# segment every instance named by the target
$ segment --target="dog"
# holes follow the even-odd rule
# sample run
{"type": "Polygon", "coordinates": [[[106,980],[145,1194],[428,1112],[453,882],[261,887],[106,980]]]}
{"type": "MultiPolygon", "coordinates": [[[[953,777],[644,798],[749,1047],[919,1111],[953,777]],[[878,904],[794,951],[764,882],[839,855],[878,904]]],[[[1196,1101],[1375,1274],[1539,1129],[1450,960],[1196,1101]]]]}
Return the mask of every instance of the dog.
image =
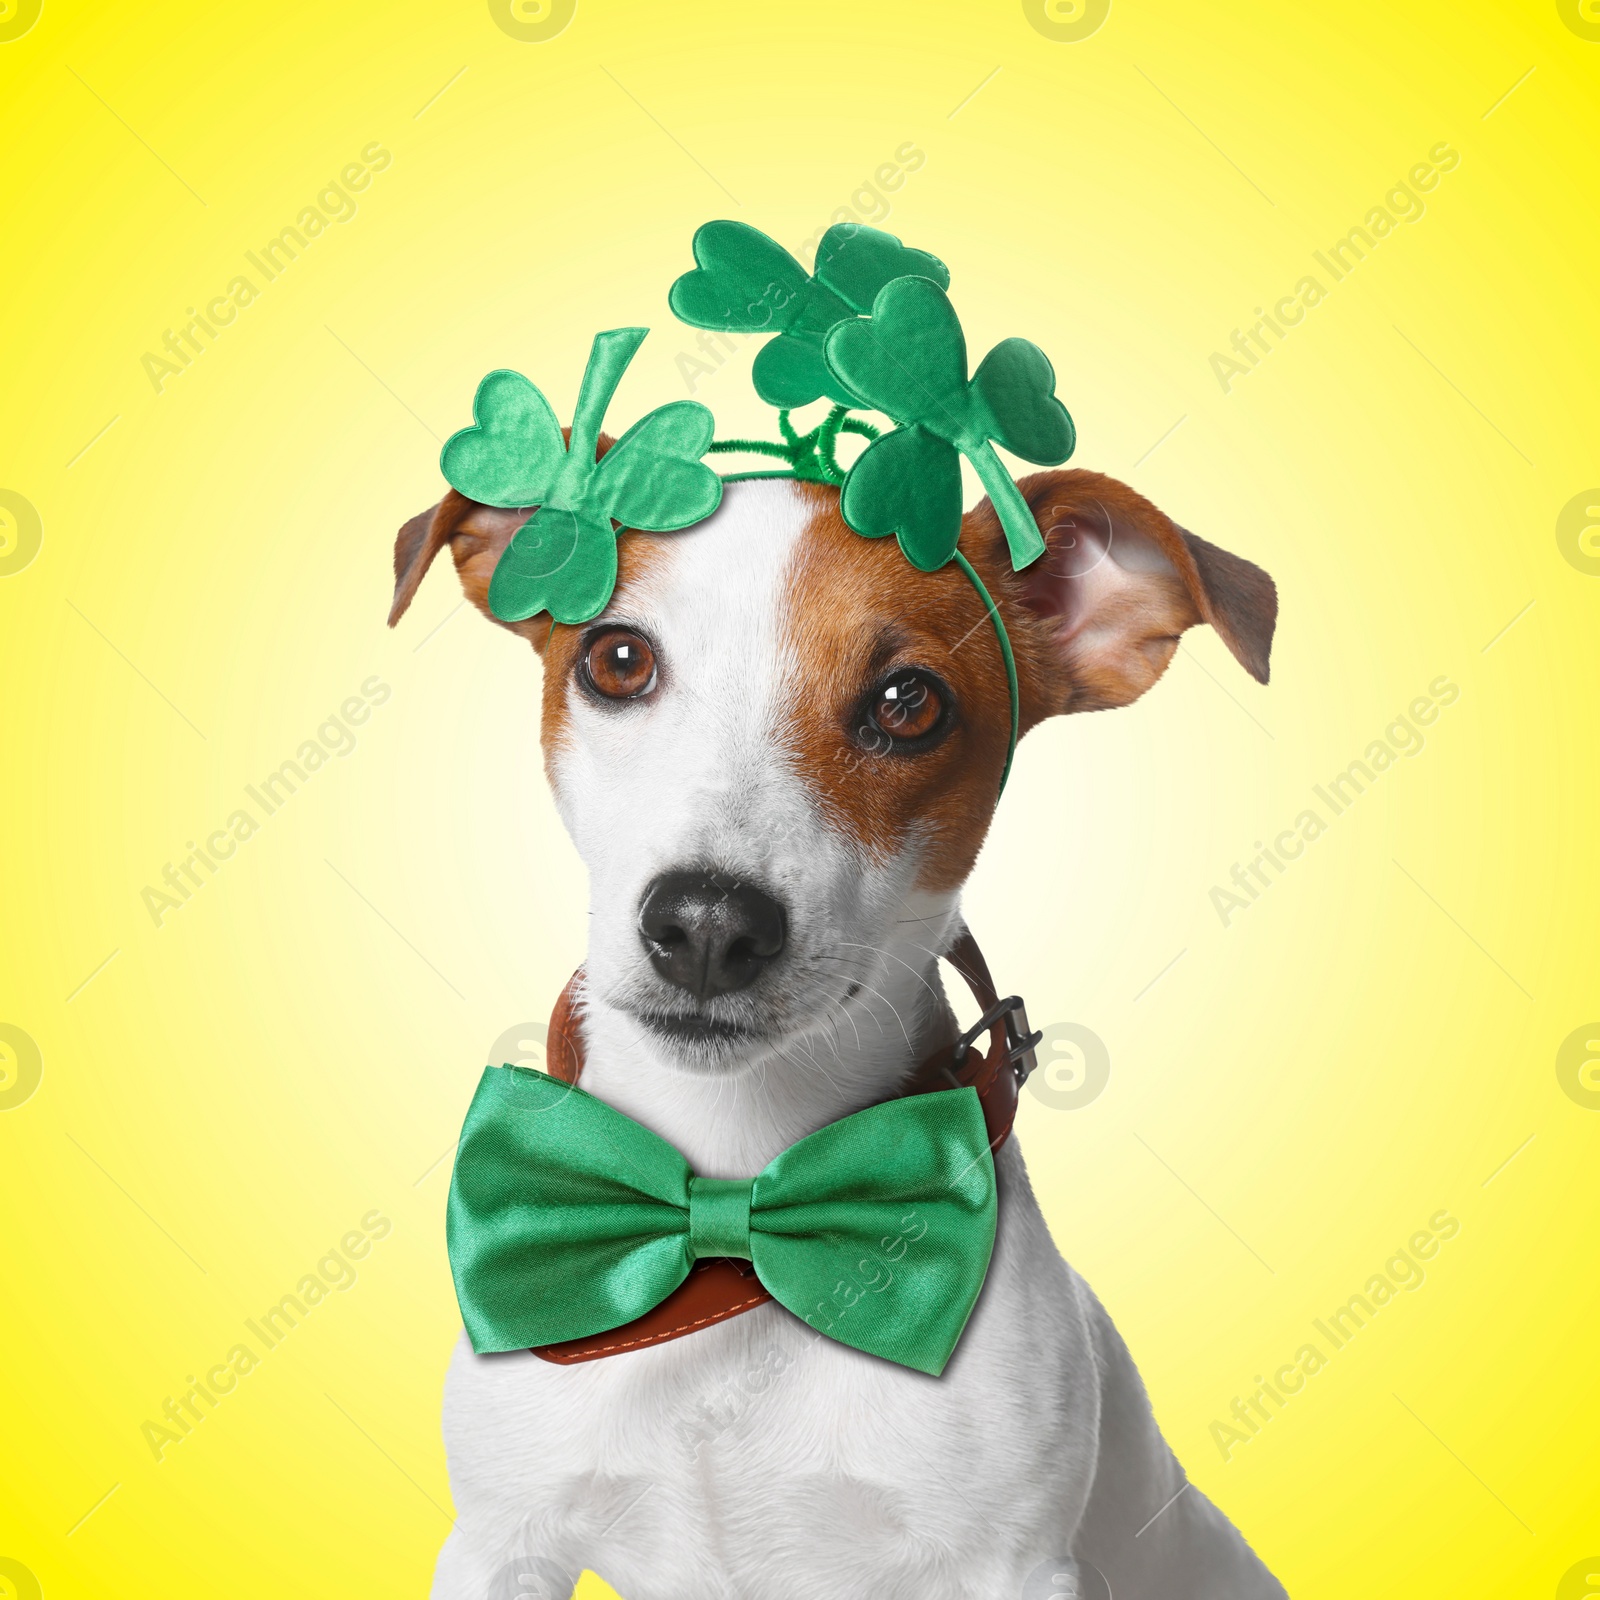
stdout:
{"type": "MultiPolygon", "coordinates": [[[[591,624],[557,627],[546,614],[508,625],[543,658],[542,746],[556,805],[590,875],[590,945],[576,993],[589,1091],[667,1140],[704,1176],[748,1178],[801,1136],[893,1095],[911,1068],[958,1034],[937,964],[963,931],[959,898],[992,818],[1011,725],[1008,677],[982,600],[958,570],[916,571],[888,539],[862,539],[843,522],[836,487],[770,477],[730,483],[715,515],[678,535],[618,534],[619,580],[610,604],[591,624]]],[[[671,1342],[570,1366],[522,1353],[478,1357],[462,1335],[446,1377],[443,1429],[458,1520],[436,1564],[434,1600],[562,1594],[586,1566],[631,1600],[923,1600],[1111,1594],[1119,1600],[1264,1600],[1285,1592],[1229,1521],[1188,1481],[1158,1429],[1133,1361],[1099,1301],[1055,1250],[1014,1138],[997,1151],[998,1232],[986,1284],[949,1366],[938,1380],[825,1339],[775,1302],[671,1342]]],[[[1209,623],[1250,675],[1265,683],[1278,600],[1265,571],[1185,531],[1129,486],[1089,471],[1055,469],[1017,480],[1048,547],[1035,566],[1013,573],[999,521],[987,499],[963,516],[960,546],[996,601],[1013,645],[1023,733],[1051,716],[1128,705],[1161,677],[1187,627],[1209,623]]],[[[527,512],[478,505],[453,491],[398,532],[391,626],[402,617],[435,556],[448,545],[466,595],[484,615],[494,566],[527,512]]]]}

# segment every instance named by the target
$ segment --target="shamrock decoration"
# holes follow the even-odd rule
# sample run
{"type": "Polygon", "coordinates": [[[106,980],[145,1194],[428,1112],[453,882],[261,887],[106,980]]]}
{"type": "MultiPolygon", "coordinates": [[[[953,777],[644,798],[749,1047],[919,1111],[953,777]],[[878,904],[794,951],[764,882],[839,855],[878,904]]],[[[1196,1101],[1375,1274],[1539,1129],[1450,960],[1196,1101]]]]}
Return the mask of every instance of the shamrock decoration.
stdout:
{"type": "Polygon", "coordinates": [[[751,375],[758,394],[768,403],[788,410],[824,397],[845,406],[861,403],[823,358],[823,341],[831,327],[869,311],[875,295],[893,280],[912,274],[945,288],[950,280],[947,268],[933,256],[903,246],[895,236],[858,224],[838,224],[828,229],[820,243],[812,276],[783,246],[753,227],[734,221],[712,221],[699,228],[692,243],[697,267],[673,283],[668,302],[679,319],[693,326],[729,332],[778,334],[757,355],[751,375]]]}
{"type": "Polygon", "coordinates": [[[974,467],[1000,517],[1016,570],[1044,553],[1045,545],[1031,512],[990,441],[1033,463],[1055,466],[1069,457],[1076,443],[1073,422],[1054,392],[1054,372],[1045,354],[1029,341],[1011,337],[992,349],[969,381],[965,343],[959,321],[941,286],[922,277],[901,277],[885,285],[874,299],[870,321],[852,319],[833,326],[824,340],[825,359],[838,382],[897,421],[899,427],[871,443],[849,470],[842,492],[842,515],[854,530],[871,538],[895,533],[906,556],[921,570],[938,570],[956,555],[963,508],[959,456],[963,453],[974,467]]]}
{"type": "Polygon", "coordinates": [[[458,492],[479,503],[509,509],[534,507],[504,550],[488,587],[489,610],[503,621],[519,621],[546,610],[555,622],[577,625],[600,614],[616,588],[618,526],[662,533],[686,528],[708,517],[720,504],[723,480],[700,459],[707,452],[765,453],[785,462],[785,470],[730,475],[795,477],[839,486],[845,523],[865,537],[895,535],[904,554],[922,571],[956,563],[977,591],[993,624],[1011,692],[1011,724],[1002,790],[1020,730],[1016,665],[999,609],[958,546],[962,509],[961,456],[971,461],[1000,518],[1015,570],[1039,558],[1046,547],[1031,512],[994,446],[1041,465],[1059,465],[1075,448],[1073,421],[1055,394],[1052,364],[1034,344],[1016,337],[995,345],[969,379],[963,330],[945,293],[950,274],[941,262],[872,227],[838,223],[823,235],[810,276],[783,246],[746,224],[718,220],[701,226],[692,242],[696,266],[673,284],[668,300],[679,319],[706,329],[773,334],[755,358],[753,376],[759,396],[779,408],[780,440],[715,438],[711,412],[693,400],[668,403],[646,414],[597,462],[600,427],[615,390],[648,330],[622,327],[595,335],[567,441],[542,391],[517,372],[499,369],[482,380],[474,400],[474,424],[449,438],[440,457],[443,474],[458,492]],[[802,435],[790,421],[789,410],[825,398],[831,402],[827,416],[802,435]],[[870,441],[847,472],[837,459],[837,443],[845,432],[870,441]],[[897,424],[888,434],[850,411],[878,408],[897,424]]]}
{"type": "Polygon", "coordinates": [[[624,327],[595,335],[566,445],[558,421],[541,391],[519,373],[503,369],[484,378],[474,398],[474,425],[454,434],[443,447],[441,469],[448,482],[469,499],[500,508],[538,507],[514,534],[490,581],[489,609],[503,621],[518,621],[546,610],[557,623],[581,623],[597,615],[609,601],[618,576],[614,523],[656,533],[681,530],[711,514],[720,502],[723,481],[699,459],[710,446],[715,425],[709,409],[694,401],[677,401],[654,409],[632,426],[597,463],[595,456],[601,424],[618,383],[648,330],[624,327]]]}

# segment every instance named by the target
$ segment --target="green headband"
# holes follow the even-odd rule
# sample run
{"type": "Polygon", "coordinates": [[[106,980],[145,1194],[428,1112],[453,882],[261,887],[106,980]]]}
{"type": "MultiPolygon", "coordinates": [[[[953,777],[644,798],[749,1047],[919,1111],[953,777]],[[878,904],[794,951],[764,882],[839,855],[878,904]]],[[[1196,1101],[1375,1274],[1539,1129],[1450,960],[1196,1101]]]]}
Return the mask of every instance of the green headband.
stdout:
{"type": "Polygon", "coordinates": [[[968,378],[965,338],[947,295],[948,271],[938,260],[870,227],[840,223],[823,234],[811,275],[781,245],[747,224],[719,220],[700,227],[692,243],[696,267],[672,285],[669,306],[684,323],[716,331],[774,335],[757,354],[751,376],[760,397],[778,408],[781,440],[715,439],[712,413],[694,400],[659,406],[633,425],[597,463],[595,451],[606,407],[647,330],[631,328],[599,333],[593,343],[567,443],[544,395],[520,373],[497,370],[478,385],[472,425],[447,440],[440,463],[446,481],[469,499],[501,508],[538,507],[514,535],[493,573],[488,599],[495,617],[516,622],[546,610],[555,622],[583,623],[606,608],[617,580],[616,533],[623,526],[656,533],[682,530],[708,517],[720,503],[723,482],[765,475],[839,484],[845,523],[865,538],[893,536],[912,565],[930,573],[954,561],[982,598],[1002,652],[1010,698],[1010,737],[999,787],[1005,787],[1019,735],[1020,705],[1014,657],[998,608],[958,545],[962,516],[961,456],[971,462],[998,515],[1016,571],[1038,559],[1046,549],[1033,515],[993,446],[1038,465],[1058,465],[1070,456],[1076,439],[1071,418],[1054,393],[1054,370],[1041,350],[1019,337],[1000,342],[968,378]],[[718,475],[699,458],[733,450],[782,458],[783,470],[718,475]],[[803,435],[791,424],[790,410],[824,399],[832,402],[825,420],[803,435]],[[848,471],[836,461],[837,439],[848,431],[870,441],[848,471]],[[878,410],[896,425],[888,433],[850,412],[878,410]]]}

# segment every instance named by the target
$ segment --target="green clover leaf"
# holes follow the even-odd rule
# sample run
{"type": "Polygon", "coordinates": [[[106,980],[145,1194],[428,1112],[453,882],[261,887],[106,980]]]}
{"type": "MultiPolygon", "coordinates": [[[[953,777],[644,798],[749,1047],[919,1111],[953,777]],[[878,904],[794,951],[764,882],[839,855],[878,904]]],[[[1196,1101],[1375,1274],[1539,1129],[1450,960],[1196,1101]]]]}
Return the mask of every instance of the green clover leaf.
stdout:
{"type": "Polygon", "coordinates": [[[506,508],[543,502],[566,454],[561,428],[544,395],[520,373],[503,369],[488,374],[479,385],[472,404],[476,426],[459,431],[445,445],[440,464],[449,483],[480,503],[506,508]]]}
{"type": "Polygon", "coordinates": [[[867,447],[848,473],[842,493],[842,515],[855,530],[874,538],[895,531],[907,558],[924,570],[934,570],[955,555],[962,517],[958,451],[971,461],[1000,518],[1016,570],[1041,556],[1045,545],[1028,506],[990,442],[1039,465],[1056,465],[1068,459],[1076,442],[1071,416],[1054,394],[1054,371],[1042,350],[1018,337],[997,344],[968,380],[966,345],[958,319],[942,287],[923,277],[894,279],[875,295],[869,321],[851,319],[832,328],[823,342],[827,366],[840,383],[900,425],[867,447]]]}
{"type": "Polygon", "coordinates": [[[955,552],[960,526],[961,481],[958,454],[943,440],[914,423],[892,431],[867,448],[846,477],[840,505],[845,520],[857,533],[874,538],[897,533],[902,550],[915,567],[931,572],[945,565],[955,552]],[[958,512],[952,527],[947,510],[952,503],[958,512]]]}
{"type": "Polygon", "coordinates": [[[860,403],[825,362],[822,342],[832,326],[868,312],[877,293],[893,279],[914,274],[945,287],[949,271],[933,256],[903,246],[895,236],[858,224],[838,224],[828,229],[819,244],[811,276],[787,250],[759,230],[731,220],[703,224],[692,241],[697,268],[676,280],[668,296],[673,313],[692,326],[728,332],[778,334],[758,352],[751,375],[759,396],[768,403],[788,410],[824,397],[846,406],[860,403]]]}
{"type": "Polygon", "coordinates": [[[517,621],[547,610],[556,623],[583,623],[598,614],[610,600],[618,574],[614,523],[651,532],[678,531],[708,517],[720,504],[722,479],[699,459],[712,444],[712,413],[695,401],[678,401],[656,408],[631,427],[598,463],[595,458],[601,424],[615,389],[648,330],[626,327],[596,334],[580,389],[568,443],[544,395],[522,375],[505,369],[486,376],[474,398],[474,425],[451,436],[441,454],[441,471],[454,488],[472,500],[503,508],[538,507],[514,534],[491,579],[488,598],[491,611],[504,621],[517,621]]]}

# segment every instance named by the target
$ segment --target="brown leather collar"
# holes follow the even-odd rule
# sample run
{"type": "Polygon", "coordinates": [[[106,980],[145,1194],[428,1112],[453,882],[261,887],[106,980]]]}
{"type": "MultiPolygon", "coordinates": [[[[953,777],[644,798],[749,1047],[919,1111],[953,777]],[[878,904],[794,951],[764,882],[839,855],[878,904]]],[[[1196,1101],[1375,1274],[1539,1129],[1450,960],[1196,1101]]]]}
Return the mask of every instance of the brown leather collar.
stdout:
{"type": "MultiPolygon", "coordinates": [[[[998,998],[985,960],[970,932],[964,928],[946,957],[971,990],[984,1014],[956,1042],[934,1053],[910,1074],[898,1093],[905,1095],[972,1086],[978,1091],[992,1150],[998,1151],[1012,1130],[1021,1086],[1035,1066],[1034,1048],[1042,1036],[1031,1032],[1021,997],[998,998]],[[976,1037],[986,1029],[990,1036],[986,1053],[975,1049],[976,1037]]],[[[534,1348],[533,1354],[562,1365],[587,1361],[672,1340],[750,1310],[773,1298],[761,1285],[748,1261],[723,1258],[696,1262],[683,1284],[651,1311],[624,1326],[584,1338],[534,1348]]],[[[578,994],[581,968],[558,997],[548,1027],[546,1072],[565,1082],[577,1084],[585,1062],[578,994]]]]}

